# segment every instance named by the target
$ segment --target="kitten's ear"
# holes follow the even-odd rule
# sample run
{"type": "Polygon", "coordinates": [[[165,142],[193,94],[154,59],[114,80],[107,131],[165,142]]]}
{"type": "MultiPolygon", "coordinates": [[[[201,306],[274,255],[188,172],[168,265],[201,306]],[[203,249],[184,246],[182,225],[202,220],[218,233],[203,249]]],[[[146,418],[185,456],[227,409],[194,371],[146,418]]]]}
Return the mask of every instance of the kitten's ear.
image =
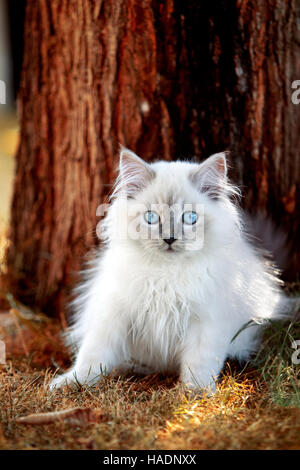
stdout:
{"type": "Polygon", "coordinates": [[[198,164],[196,168],[192,171],[191,176],[191,180],[196,186],[199,191],[207,193],[210,197],[215,198],[219,197],[222,194],[228,189],[227,176],[227,166],[226,157],[229,152],[221,152],[211,156],[202,163],[198,164]]]}
{"type": "Polygon", "coordinates": [[[118,187],[118,191],[123,191],[129,197],[140,191],[146,187],[154,176],[154,172],[149,165],[140,158],[133,152],[125,148],[121,148],[120,157],[119,170],[118,187]]]}

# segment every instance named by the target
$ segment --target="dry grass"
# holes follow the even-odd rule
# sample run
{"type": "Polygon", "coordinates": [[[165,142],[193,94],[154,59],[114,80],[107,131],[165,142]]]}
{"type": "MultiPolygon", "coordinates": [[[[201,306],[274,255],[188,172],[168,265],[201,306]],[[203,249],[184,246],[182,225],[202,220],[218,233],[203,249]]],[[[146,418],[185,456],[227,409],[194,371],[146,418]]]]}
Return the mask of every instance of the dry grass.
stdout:
{"type": "MultiPolygon", "coordinates": [[[[190,397],[174,377],[167,378],[157,375],[145,377],[105,378],[103,382],[93,389],[82,388],[77,390],[67,388],[49,393],[45,387],[56,367],[68,367],[69,357],[59,339],[60,324],[53,322],[48,322],[41,318],[37,321],[26,319],[25,324],[21,319],[23,315],[20,309],[19,318],[15,313],[6,315],[12,322],[6,322],[7,364],[0,366],[0,449],[300,449],[300,403],[295,399],[293,382],[300,385],[298,368],[290,363],[290,358],[281,357],[279,352],[272,356],[271,370],[266,366],[273,379],[268,379],[266,372],[249,366],[242,370],[234,364],[227,364],[215,397],[190,397]],[[33,413],[66,409],[77,406],[101,410],[99,422],[76,426],[64,421],[40,425],[27,425],[16,423],[18,417],[33,413]],[[279,391],[272,382],[284,370],[279,391]],[[285,407],[277,402],[285,397],[285,407]],[[279,355],[281,359],[274,360],[279,355]]],[[[278,344],[278,337],[268,330],[267,339],[260,353],[262,359],[263,348],[274,348],[274,343],[278,344]]],[[[300,331],[294,325],[289,332],[300,331]]],[[[265,366],[267,354],[265,350],[265,366]]]]}

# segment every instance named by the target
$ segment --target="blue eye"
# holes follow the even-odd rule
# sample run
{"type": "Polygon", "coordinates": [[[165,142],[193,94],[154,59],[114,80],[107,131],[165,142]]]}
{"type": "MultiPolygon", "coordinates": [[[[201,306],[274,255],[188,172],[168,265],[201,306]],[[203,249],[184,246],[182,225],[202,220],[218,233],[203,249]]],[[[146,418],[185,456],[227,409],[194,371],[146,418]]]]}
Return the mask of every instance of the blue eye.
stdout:
{"type": "Polygon", "coordinates": [[[184,223],[188,225],[192,225],[196,223],[198,217],[196,212],[190,211],[183,213],[182,217],[183,223],[184,223]]]}
{"type": "Polygon", "coordinates": [[[156,212],[152,211],[147,211],[144,215],[144,217],[147,223],[150,224],[155,224],[159,222],[160,218],[158,214],[156,212]]]}

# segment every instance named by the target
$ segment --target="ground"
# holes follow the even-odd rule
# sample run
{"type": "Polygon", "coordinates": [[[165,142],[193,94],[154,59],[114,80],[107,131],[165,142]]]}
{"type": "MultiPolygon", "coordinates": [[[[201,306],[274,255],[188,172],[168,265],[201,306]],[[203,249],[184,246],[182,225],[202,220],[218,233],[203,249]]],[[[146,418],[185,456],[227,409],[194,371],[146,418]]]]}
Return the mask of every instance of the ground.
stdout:
{"type": "Polygon", "coordinates": [[[232,363],[226,363],[215,397],[196,397],[186,392],[176,377],[164,377],[157,375],[142,377],[105,378],[102,383],[92,389],[82,387],[77,390],[67,388],[50,393],[45,386],[58,368],[66,368],[70,363],[70,358],[60,339],[60,333],[63,328],[59,321],[48,319],[41,315],[34,315],[6,293],[4,301],[10,308],[4,313],[0,313],[0,338],[5,339],[6,347],[6,363],[0,366],[0,449],[300,449],[300,366],[292,363],[291,356],[295,350],[290,347],[293,339],[300,339],[300,324],[273,324],[268,327],[262,347],[252,364],[242,366],[232,363]],[[79,407],[94,414],[92,419],[85,413],[78,421],[54,415],[54,422],[46,424],[26,424],[18,422],[19,417],[40,413],[69,409],[79,407]]]}

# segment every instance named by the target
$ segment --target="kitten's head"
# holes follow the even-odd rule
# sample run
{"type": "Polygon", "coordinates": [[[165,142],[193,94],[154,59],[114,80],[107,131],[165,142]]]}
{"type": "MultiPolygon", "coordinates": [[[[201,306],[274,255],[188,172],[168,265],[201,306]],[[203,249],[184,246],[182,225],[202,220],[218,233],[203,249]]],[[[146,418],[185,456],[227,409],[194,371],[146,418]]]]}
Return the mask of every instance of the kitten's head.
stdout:
{"type": "Polygon", "coordinates": [[[120,157],[119,174],[114,190],[112,209],[109,214],[107,222],[110,227],[109,238],[124,239],[143,250],[146,254],[166,257],[193,256],[204,248],[209,249],[228,244],[234,235],[238,221],[238,215],[230,196],[238,194],[238,190],[228,183],[226,157],[225,153],[215,154],[202,163],[195,163],[183,161],[168,162],[160,161],[150,164],[145,162],[128,149],[122,149],[120,157]]]}

